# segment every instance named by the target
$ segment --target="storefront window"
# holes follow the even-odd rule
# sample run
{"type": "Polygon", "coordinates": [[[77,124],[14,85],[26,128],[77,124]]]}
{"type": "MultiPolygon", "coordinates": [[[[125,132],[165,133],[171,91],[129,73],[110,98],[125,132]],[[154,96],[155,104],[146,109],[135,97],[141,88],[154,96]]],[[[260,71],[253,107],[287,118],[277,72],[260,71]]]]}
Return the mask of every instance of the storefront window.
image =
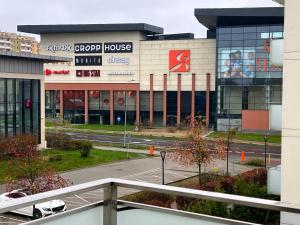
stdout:
{"type": "Polygon", "coordinates": [[[45,102],[46,118],[58,118],[60,114],[60,91],[56,90],[50,90],[45,92],[45,102]]]}
{"type": "Polygon", "coordinates": [[[5,87],[5,80],[0,78],[0,137],[5,135],[5,123],[6,125],[5,116],[6,112],[5,102],[5,92],[6,94],[5,87]]]}
{"type": "Polygon", "coordinates": [[[153,99],[153,110],[154,118],[153,125],[159,127],[163,125],[163,92],[161,91],[156,91],[152,94],[154,94],[153,99]]]}
{"type": "Polygon", "coordinates": [[[184,126],[188,127],[190,125],[191,117],[191,106],[192,92],[188,91],[182,91],[181,94],[181,124],[184,126]]]}
{"type": "Polygon", "coordinates": [[[176,126],[177,122],[177,91],[168,91],[167,94],[167,126],[176,126]]]}
{"type": "Polygon", "coordinates": [[[73,124],[84,124],[85,121],[84,116],[84,111],[85,101],[84,103],[85,96],[85,92],[83,91],[65,91],[63,92],[64,102],[64,119],[69,121],[73,124]]]}
{"type": "Polygon", "coordinates": [[[125,108],[127,112],[127,123],[130,124],[134,124],[136,119],[136,92],[134,91],[127,91],[126,98],[125,97],[125,92],[123,91],[114,91],[114,106],[115,120],[115,124],[124,124],[125,114],[125,108]]]}
{"type": "Polygon", "coordinates": [[[92,124],[109,124],[110,122],[110,100],[109,91],[89,91],[88,101],[89,103],[89,123],[92,124]]]}
{"type": "Polygon", "coordinates": [[[33,80],[11,79],[0,79],[0,136],[9,136],[25,134],[31,134],[36,136],[38,143],[40,143],[40,134],[41,130],[40,125],[40,80],[33,80]]]}
{"type": "Polygon", "coordinates": [[[146,126],[146,127],[150,125],[149,121],[150,103],[150,92],[148,91],[141,91],[140,94],[140,119],[144,126],[146,126]]]}

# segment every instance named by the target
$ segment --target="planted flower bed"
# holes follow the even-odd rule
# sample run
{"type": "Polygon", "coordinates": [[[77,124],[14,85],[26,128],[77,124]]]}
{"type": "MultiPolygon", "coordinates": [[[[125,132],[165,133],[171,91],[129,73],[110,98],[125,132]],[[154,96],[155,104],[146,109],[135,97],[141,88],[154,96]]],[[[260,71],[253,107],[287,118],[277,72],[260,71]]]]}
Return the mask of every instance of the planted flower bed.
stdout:
{"type": "MultiPolygon", "coordinates": [[[[181,210],[210,215],[228,218],[250,222],[266,224],[279,224],[280,218],[279,220],[280,213],[273,211],[254,208],[243,206],[235,205],[212,201],[202,200],[178,196],[173,196],[149,192],[141,192],[136,194],[125,197],[125,200],[171,208],[176,208],[181,210]]],[[[212,175],[206,176],[212,180],[200,185],[197,183],[197,179],[186,180],[171,185],[177,186],[202,190],[208,191],[212,191],[245,196],[276,200],[279,200],[279,196],[268,195],[266,187],[267,173],[265,169],[261,168],[259,169],[255,169],[232,177],[210,176],[212,175]]]]}

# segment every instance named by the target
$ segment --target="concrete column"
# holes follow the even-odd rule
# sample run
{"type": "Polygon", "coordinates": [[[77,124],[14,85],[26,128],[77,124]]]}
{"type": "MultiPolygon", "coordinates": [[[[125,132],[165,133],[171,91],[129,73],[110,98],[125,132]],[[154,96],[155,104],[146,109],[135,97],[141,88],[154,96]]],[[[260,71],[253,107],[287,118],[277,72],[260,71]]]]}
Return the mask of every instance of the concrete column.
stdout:
{"type": "Polygon", "coordinates": [[[140,91],[138,90],[136,90],[136,124],[138,125],[140,121],[140,91]]]}
{"type": "Polygon", "coordinates": [[[114,95],[113,90],[110,90],[110,102],[109,100],[110,104],[110,125],[113,125],[114,123],[114,95]]]}
{"type": "Polygon", "coordinates": [[[149,103],[150,101],[149,117],[150,128],[154,127],[153,126],[153,74],[150,74],[150,96],[149,103]]]}
{"type": "Polygon", "coordinates": [[[63,94],[63,90],[60,90],[60,119],[62,123],[64,120],[64,109],[63,94]]]}
{"type": "Polygon", "coordinates": [[[164,74],[163,77],[163,126],[166,127],[167,123],[167,74],[164,74]]]}
{"type": "Polygon", "coordinates": [[[181,74],[178,74],[178,81],[177,96],[177,127],[179,128],[181,124],[179,123],[181,123],[180,118],[181,120],[180,114],[181,116],[181,74]]]}
{"type": "Polygon", "coordinates": [[[210,107],[210,75],[211,77],[210,73],[207,73],[206,76],[206,124],[207,128],[209,125],[209,121],[210,117],[209,119],[210,107]]]}
{"type": "Polygon", "coordinates": [[[191,123],[194,124],[195,116],[195,79],[196,75],[194,72],[192,75],[192,89],[191,104],[191,123]]]}
{"type": "Polygon", "coordinates": [[[84,108],[85,110],[85,124],[88,124],[89,123],[88,116],[88,104],[89,106],[88,101],[88,90],[85,90],[85,104],[84,102],[85,106],[84,108]]]}

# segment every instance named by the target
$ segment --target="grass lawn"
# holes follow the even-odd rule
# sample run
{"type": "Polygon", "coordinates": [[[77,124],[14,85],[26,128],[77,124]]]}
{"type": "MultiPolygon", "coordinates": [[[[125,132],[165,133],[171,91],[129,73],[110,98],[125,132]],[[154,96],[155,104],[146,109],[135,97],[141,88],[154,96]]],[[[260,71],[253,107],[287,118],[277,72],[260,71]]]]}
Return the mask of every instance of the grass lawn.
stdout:
{"type": "MultiPolygon", "coordinates": [[[[45,150],[42,154],[46,157],[49,157],[59,155],[63,156],[62,157],[62,161],[53,161],[48,163],[52,166],[52,167],[58,171],[65,171],[69,170],[82,168],[96,165],[118,161],[127,159],[127,153],[125,152],[109,151],[104,151],[92,149],[88,158],[82,158],[80,157],[80,153],[77,151],[68,151],[53,149],[49,150],[45,150]]],[[[145,155],[134,153],[129,153],[129,157],[130,159],[142,157],[145,155]]]]}
{"type": "MultiPolygon", "coordinates": [[[[56,122],[46,121],[45,126],[49,128],[51,127],[55,127],[59,126],[60,127],[70,128],[87,130],[91,130],[98,131],[96,130],[102,131],[100,130],[107,131],[119,131],[123,132],[124,130],[124,125],[109,125],[91,124],[78,124],[80,125],[74,124],[70,124],[68,123],[64,124],[56,122]]],[[[132,131],[136,128],[135,127],[134,125],[127,125],[127,131],[132,131]]]]}
{"type": "MultiPolygon", "coordinates": [[[[264,136],[263,134],[251,133],[237,133],[234,137],[235,140],[241,140],[257,142],[264,142],[264,136]]],[[[271,143],[281,143],[281,135],[269,135],[268,138],[268,142],[271,143]]],[[[227,136],[227,132],[212,132],[212,133],[208,135],[208,137],[213,138],[221,137],[226,138],[227,136]]]]}
{"type": "MultiPolygon", "coordinates": [[[[124,125],[109,125],[91,124],[83,124],[81,125],[71,125],[72,128],[79,129],[99,130],[112,131],[124,131],[124,125]]],[[[134,125],[127,125],[127,131],[133,131],[135,127],[134,125]]]]}
{"type": "MultiPolygon", "coordinates": [[[[95,142],[92,142],[94,146],[105,146],[110,147],[123,148],[123,144],[114,143],[104,142],[99,142],[93,141],[95,142]]],[[[149,150],[150,147],[146,145],[129,144],[129,148],[133,149],[144,150],[149,150]]]]}
{"type": "MultiPolygon", "coordinates": [[[[62,155],[62,161],[54,161],[48,162],[55,170],[60,171],[65,171],[69,170],[76,169],[98,165],[127,159],[127,152],[108,151],[104,151],[92,149],[88,158],[80,158],[80,151],[67,151],[55,149],[52,149],[43,151],[43,156],[47,159],[52,156],[62,155]]],[[[4,183],[4,177],[3,170],[4,172],[8,162],[5,160],[0,160],[0,183],[4,183]]],[[[145,155],[141,153],[142,154],[134,153],[128,153],[130,159],[136,158],[145,157],[145,155]]]]}

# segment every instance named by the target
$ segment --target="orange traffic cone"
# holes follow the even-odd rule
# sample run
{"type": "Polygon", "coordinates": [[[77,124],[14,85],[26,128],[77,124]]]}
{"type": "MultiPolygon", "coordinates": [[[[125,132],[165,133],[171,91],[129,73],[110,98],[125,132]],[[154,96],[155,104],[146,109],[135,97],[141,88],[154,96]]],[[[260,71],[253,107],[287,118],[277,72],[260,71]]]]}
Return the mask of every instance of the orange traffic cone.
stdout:
{"type": "Polygon", "coordinates": [[[154,149],[152,145],[150,145],[150,150],[149,148],[150,152],[150,156],[151,158],[154,154],[154,149]]]}
{"type": "Polygon", "coordinates": [[[245,160],[245,154],[244,150],[242,150],[241,155],[241,162],[244,162],[245,160]]]}

